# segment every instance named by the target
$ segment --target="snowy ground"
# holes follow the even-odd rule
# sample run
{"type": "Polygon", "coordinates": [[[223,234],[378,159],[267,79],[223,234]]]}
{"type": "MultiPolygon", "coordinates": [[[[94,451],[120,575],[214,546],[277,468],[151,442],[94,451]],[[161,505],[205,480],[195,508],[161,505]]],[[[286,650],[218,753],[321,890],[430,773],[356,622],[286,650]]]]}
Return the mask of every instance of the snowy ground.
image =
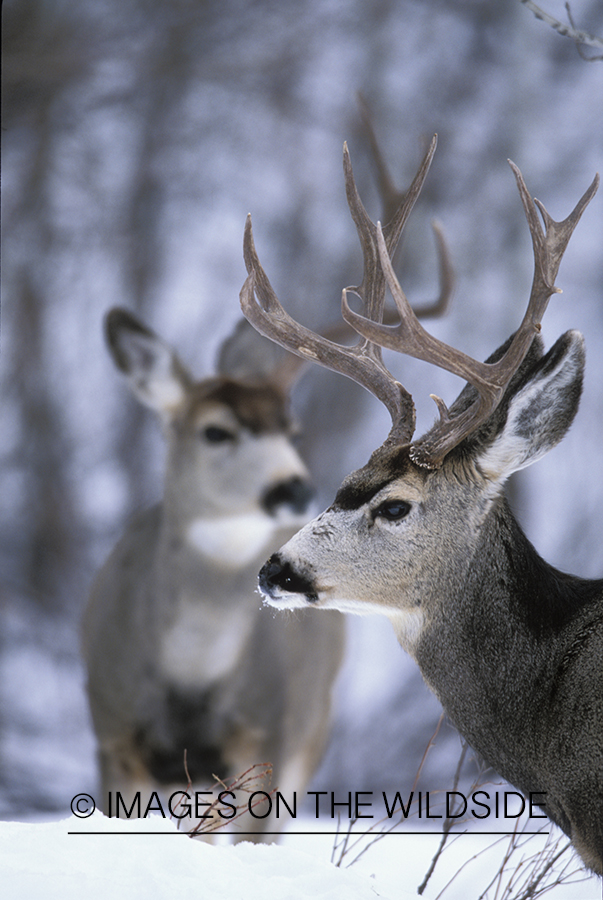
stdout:
{"type": "MultiPolygon", "coordinates": [[[[95,782],[94,743],[90,730],[82,725],[86,715],[82,683],[75,690],[73,661],[65,657],[62,664],[38,652],[35,659],[24,652],[18,630],[27,623],[5,618],[4,636],[14,639],[14,651],[4,655],[0,681],[4,712],[10,709],[18,726],[5,736],[2,769],[14,774],[6,808],[0,812],[5,818],[36,819],[28,822],[0,821],[0,897],[15,900],[36,896],[51,900],[151,899],[188,900],[304,900],[309,897],[328,900],[365,900],[415,897],[441,840],[437,834],[391,833],[375,843],[361,835],[339,868],[331,864],[335,836],[318,832],[334,830],[331,820],[297,820],[278,845],[210,846],[178,834],[173,823],[158,816],[140,820],[108,819],[97,813],[87,819],[61,818],[50,803],[62,804],[78,789],[91,790],[95,782]],[[47,813],[34,801],[43,784],[49,804],[47,813]],[[359,851],[368,847],[360,860],[354,861],[359,851]],[[10,684],[20,689],[5,693],[10,684]]],[[[438,863],[423,896],[431,900],[478,900],[498,871],[509,840],[503,839],[490,849],[496,838],[474,832],[451,841],[438,863]]],[[[556,884],[545,896],[551,900],[600,900],[600,879],[585,880],[567,853],[573,875],[569,884],[556,884]]],[[[506,885],[522,856],[526,859],[518,872],[529,870],[529,857],[544,844],[544,838],[535,837],[513,856],[501,885],[506,885]]],[[[515,900],[522,895],[517,888],[505,895],[493,885],[485,898],[515,900]]],[[[57,633],[45,621],[44,634],[49,644],[56,643],[57,633]]]]}
{"type": "MultiPolygon", "coordinates": [[[[106,900],[136,900],[140,898],[192,900],[304,900],[311,897],[323,900],[404,900],[415,896],[438,845],[438,835],[391,834],[372,844],[362,858],[350,868],[337,867],[330,862],[334,837],[322,834],[286,835],[281,845],[259,845],[213,846],[186,838],[169,820],[156,816],[140,820],[109,819],[97,812],[85,820],[74,817],[56,822],[32,823],[0,823],[0,868],[3,898],[15,900],[37,895],[47,900],[106,900]]],[[[498,870],[507,842],[487,851],[494,839],[481,833],[461,836],[442,856],[423,896],[432,900],[442,895],[443,900],[477,900],[498,870]]],[[[602,886],[597,878],[584,879],[578,871],[567,885],[555,885],[546,896],[558,900],[599,900],[602,886]]],[[[534,840],[543,845],[545,839],[537,837],[521,851],[525,858],[535,851],[534,840]]],[[[517,888],[506,897],[521,896],[517,888]]],[[[361,838],[360,848],[367,845],[367,838],[361,838]]],[[[495,897],[495,884],[487,896],[495,897]]]]}

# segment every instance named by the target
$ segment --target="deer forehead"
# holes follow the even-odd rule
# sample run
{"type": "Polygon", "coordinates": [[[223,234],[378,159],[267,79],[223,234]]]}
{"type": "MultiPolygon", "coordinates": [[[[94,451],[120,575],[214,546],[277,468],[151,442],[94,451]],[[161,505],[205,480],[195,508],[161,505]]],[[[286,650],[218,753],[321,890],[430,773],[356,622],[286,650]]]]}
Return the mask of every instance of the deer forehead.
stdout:
{"type": "Polygon", "coordinates": [[[383,445],[372,456],[365,466],[345,478],[335,498],[334,507],[338,509],[347,510],[357,509],[368,504],[384,492],[389,492],[391,496],[397,491],[408,494],[397,498],[411,501],[422,499],[425,495],[427,484],[433,473],[415,465],[410,459],[407,447],[392,450],[383,445]]]}
{"type": "MultiPolygon", "coordinates": [[[[408,562],[406,548],[413,548],[413,566],[420,565],[420,560],[414,556],[420,545],[426,553],[434,542],[442,541],[451,549],[461,544],[471,545],[502,491],[501,485],[484,478],[476,467],[464,460],[457,459],[445,462],[441,469],[429,470],[416,466],[411,462],[400,467],[384,465],[371,474],[370,465],[346,478],[323,522],[337,523],[336,531],[341,533],[344,521],[348,523],[352,542],[360,540],[394,542],[405,566],[408,562]],[[394,502],[408,503],[412,509],[399,522],[381,516],[380,510],[394,502]]],[[[391,558],[389,564],[393,573],[397,568],[391,558]]],[[[346,540],[348,536],[344,533],[339,536],[340,541],[346,540]]]]}
{"type": "Polygon", "coordinates": [[[196,432],[201,430],[211,424],[235,432],[240,429],[241,424],[231,407],[213,400],[205,400],[201,398],[197,398],[190,406],[187,411],[186,420],[186,424],[189,430],[196,432]]]}
{"type": "Polygon", "coordinates": [[[217,378],[196,383],[190,391],[185,405],[180,414],[180,420],[185,428],[195,428],[207,423],[212,417],[216,417],[232,427],[244,428],[255,434],[287,432],[291,426],[286,399],[275,386],[270,384],[254,385],[244,384],[225,379],[217,378]]]}

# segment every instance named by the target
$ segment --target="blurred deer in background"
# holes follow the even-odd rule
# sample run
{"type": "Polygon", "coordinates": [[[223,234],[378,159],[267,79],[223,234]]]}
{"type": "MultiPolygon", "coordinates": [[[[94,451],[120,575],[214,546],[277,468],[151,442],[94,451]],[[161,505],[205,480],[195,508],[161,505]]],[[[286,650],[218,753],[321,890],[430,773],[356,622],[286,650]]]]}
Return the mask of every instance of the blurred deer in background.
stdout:
{"type": "MultiPolygon", "coordinates": [[[[133,520],[96,579],[84,620],[84,651],[88,672],[88,694],[98,741],[104,811],[109,792],[120,791],[129,805],[136,790],[174,789],[186,786],[184,750],[193,786],[213,787],[214,778],[231,779],[256,764],[271,763],[274,785],[287,794],[303,788],[321,758],[328,735],[332,685],[340,665],[344,645],[343,618],[334,612],[326,623],[304,613],[284,620],[266,614],[255,595],[257,568],[268,554],[308,519],[313,493],[305,466],[293,444],[288,402],[298,360],[290,356],[268,372],[271,352],[245,321],[222,348],[217,376],[195,382],[172,348],[127,311],[113,308],[106,318],[106,338],[114,361],[137,398],[159,416],[167,444],[167,463],[163,501],[133,520]]],[[[243,839],[249,831],[260,841],[263,831],[275,830],[275,820],[249,817],[237,821],[243,839]]]]}
{"type": "MultiPolygon", "coordinates": [[[[180,788],[186,781],[184,757],[194,786],[213,784],[213,776],[231,780],[255,764],[269,762],[273,768],[272,783],[287,797],[302,790],[321,758],[328,736],[331,690],[344,653],[344,618],[333,612],[326,621],[309,614],[273,618],[257,601],[257,571],[264,559],[310,518],[311,487],[308,473],[292,441],[289,395],[303,367],[299,358],[262,339],[244,319],[220,349],[217,376],[196,382],[171,347],[124,309],[113,309],[106,317],[106,339],[112,358],[138,400],[158,414],[167,443],[167,465],[163,501],[134,520],[96,578],[84,620],[83,650],[88,671],[88,695],[98,741],[104,809],[110,792],[120,791],[129,806],[135,791],[180,788]]],[[[440,272],[439,298],[417,312],[425,317],[442,315],[452,293],[453,275],[442,233],[435,225],[440,272]]],[[[377,143],[367,107],[361,110],[375,161],[384,211],[403,196],[393,183],[377,143]]],[[[278,830],[278,820],[257,814],[236,820],[242,836],[278,830]]],[[[324,332],[340,339],[351,330],[340,324],[324,332]]]]}
{"type": "Polygon", "coordinates": [[[527,310],[518,331],[483,364],[430,336],[416,320],[391,266],[390,257],[424,181],[435,150],[435,137],[411,186],[395,214],[383,229],[370,220],[357,194],[347,148],[343,148],[347,197],[364,252],[363,284],[343,291],[342,316],[361,337],[354,347],[338,346],[298,324],[283,310],[259,262],[248,219],[245,236],[245,257],[249,274],[241,293],[242,310],[257,330],[289,349],[356,380],[386,404],[394,423],[388,438],[363,468],[345,478],[332,506],[293,537],[260,571],[260,587],[268,603],[280,608],[317,608],[358,613],[381,613],[390,618],[400,643],[413,657],[454,725],[486,762],[525,793],[534,793],[551,819],[566,833],[587,866],[603,874],[603,580],[590,581],[562,573],[544,562],[523,534],[502,493],[507,477],[540,458],[563,438],[577,413],[584,368],[584,338],[573,330],[563,335],[545,355],[538,332],[568,240],[598,186],[598,175],[568,218],[558,224],[529,194],[520,171],[512,164],[531,234],[535,260],[534,280],[527,310]],[[437,364],[469,382],[450,409],[437,397],[439,420],[420,440],[413,440],[416,416],[411,396],[382,365],[382,346],[437,364]],[[395,301],[400,324],[390,327],[381,321],[387,283],[395,301]],[[347,293],[357,293],[364,302],[364,316],[350,309],[347,293]]]}

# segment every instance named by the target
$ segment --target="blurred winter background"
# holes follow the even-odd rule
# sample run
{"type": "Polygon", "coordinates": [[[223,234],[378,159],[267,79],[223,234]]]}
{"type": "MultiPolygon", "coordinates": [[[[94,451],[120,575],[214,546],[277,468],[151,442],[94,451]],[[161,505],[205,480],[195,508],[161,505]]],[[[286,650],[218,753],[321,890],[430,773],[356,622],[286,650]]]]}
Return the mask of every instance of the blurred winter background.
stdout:
{"type": "MultiPolygon", "coordinates": [[[[356,92],[367,97],[384,151],[400,186],[409,181],[431,134],[440,134],[436,159],[406,235],[398,267],[411,302],[425,302],[438,292],[431,219],[442,221],[456,269],[457,289],[448,317],[429,325],[436,335],[483,359],[516,327],[527,299],[533,270],[529,235],[507,157],[521,166],[529,188],[558,220],[566,216],[603,164],[603,62],[582,59],[573,41],[558,34],[517,0],[296,0],[51,0],[5,0],[3,7],[2,214],[2,402],[0,412],[0,716],[0,817],[17,819],[66,810],[74,793],[95,790],[95,759],[78,650],[78,627],[91,579],[133,512],[153,502],[161,491],[162,445],[153,420],[128,396],[102,344],[101,321],[110,305],[125,304],[176,345],[199,376],[211,372],[218,346],[237,320],[245,215],[252,211],[258,252],[278,293],[293,315],[315,328],[338,319],[341,288],[360,278],[360,254],[344,196],[340,150],[347,139],[362,197],[374,217],[380,213],[368,146],[358,112],[356,92]]],[[[549,562],[584,576],[603,576],[603,214],[600,194],[582,218],[560,270],[561,296],[552,298],[543,329],[547,345],[569,327],[585,332],[588,357],[583,403],[575,425],[562,446],[511,484],[512,502],[530,537],[549,562]]],[[[327,790],[408,790],[441,711],[383,619],[349,621],[349,656],[339,685],[332,745],[314,787],[327,790]]],[[[305,434],[303,446],[324,506],[346,473],[363,463],[388,432],[388,415],[373,398],[339,376],[309,370],[297,388],[296,406],[305,434]]],[[[416,398],[421,429],[434,417],[431,391],[452,401],[461,383],[429,366],[388,355],[387,362],[416,398]]],[[[423,779],[429,789],[450,787],[460,743],[450,727],[443,726],[423,779]]],[[[602,35],[603,9],[600,0],[573,0],[575,27],[602,35]]],[[[548,13],[568,21],[561,0],[541,0],[548,13]]]]}

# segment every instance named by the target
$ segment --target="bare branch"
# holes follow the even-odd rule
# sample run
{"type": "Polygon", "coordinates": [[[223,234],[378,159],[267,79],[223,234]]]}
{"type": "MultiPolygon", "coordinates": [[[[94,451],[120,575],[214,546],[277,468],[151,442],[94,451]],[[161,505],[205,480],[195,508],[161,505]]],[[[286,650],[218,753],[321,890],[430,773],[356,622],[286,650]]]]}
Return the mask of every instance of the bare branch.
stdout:
{"type": "Polygon", "coordinates": [[[554,29],[557,33],[574,41],[581,57],[587,61],[598,61],[603,60],[603,55],[591,57],[586,57],[581,50],[581,45],[599,48],[603,48],[603,38],[598,37],[576,28],[572,16],[569,2],[565,2],[565,6],[570,24],[566,25],[539,7],[531,0],[520,0],[521,3],[531,10],[536,18],[543,21],[554,29]]]}
{"type": "MultiPolygon", "coordinates": [[[[448,816],[443,824],[442,835],[439,845],[422,882],[417,889],[417,894],[422,895],[428,883],[442,853],[455,820],[452,816],[448,816]]],[[[455,773],[452,789],[453,793],[457,791],[461,770],[465,760],[468,745],[464,742],[455,773]]]]}

